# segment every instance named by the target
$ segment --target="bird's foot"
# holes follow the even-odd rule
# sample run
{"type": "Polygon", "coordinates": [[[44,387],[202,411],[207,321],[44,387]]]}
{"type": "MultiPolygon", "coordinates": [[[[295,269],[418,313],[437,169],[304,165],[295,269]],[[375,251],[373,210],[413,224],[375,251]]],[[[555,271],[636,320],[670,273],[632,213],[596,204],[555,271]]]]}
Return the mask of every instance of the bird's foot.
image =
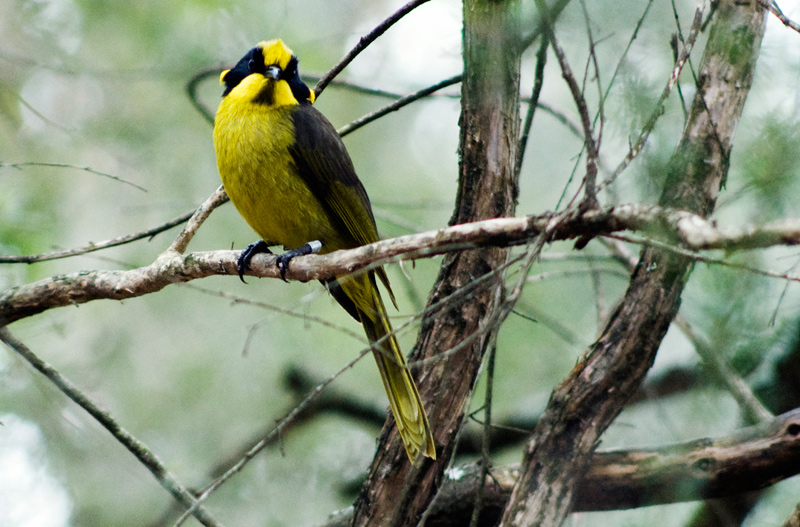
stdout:
{"type": "Polygon", "coordinates": [[[277,257],[277,266],[280,272],[282,280],[287,281],[285,275],[288,269],[289,262],[296,256],[302,256],[319,253],[322,247],[322,244],[318,239],[307,243],[296,249],[289,250],[277,257]]]}
{"type": "Polygon", "coordinates": [[[246,283],[243,277],[246,271],[250,269],[250,264],[253,257],[260,253],[265,253],[272,254],[267,243],[260,239],[259,241],[248,245],[240,254],[237,260],[237,269],[240,280],[244,283],[246,283]]]}

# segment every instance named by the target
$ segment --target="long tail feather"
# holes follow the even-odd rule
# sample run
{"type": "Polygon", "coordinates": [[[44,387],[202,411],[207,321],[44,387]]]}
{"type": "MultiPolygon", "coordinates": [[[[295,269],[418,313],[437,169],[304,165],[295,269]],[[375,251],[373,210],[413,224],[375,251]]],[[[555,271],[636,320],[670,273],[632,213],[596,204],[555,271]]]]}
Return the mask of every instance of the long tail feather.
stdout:
{"type": "Polygon", "coordinates": [[[390,404],[396,423],[407,453],[413,464],[417,464],[423,456],[436,459],[435,445],[428,420],[415,383],[409,372],[392,330],[387,313],[376,284],[374,274],[370,274],[348,279],[341,283],[342,288],[358,308],[362,324],[369,340],[373,343],[383,339],[378,349],[373,352],[390,404]]]}

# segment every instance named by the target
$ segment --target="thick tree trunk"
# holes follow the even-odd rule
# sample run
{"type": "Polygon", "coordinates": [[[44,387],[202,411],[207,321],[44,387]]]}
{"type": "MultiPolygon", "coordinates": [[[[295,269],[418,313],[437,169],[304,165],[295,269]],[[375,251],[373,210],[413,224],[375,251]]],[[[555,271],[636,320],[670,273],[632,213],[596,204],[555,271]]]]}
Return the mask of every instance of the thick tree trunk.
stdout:
{"type": "MultiPolygon", "coordinates": [[[[600,436],[634,393],[652,364],[661,341],[680,306],[680,296],[691,269],[691,260],[649,248],[643,251],[625,296],[596,342],[585,353],[568,377],[557,387],[525,453],[522,474],[502,519],[502,526],[559,526],[570,510],[577,482],[583,477],[600,436]]],[[[717,10],[698,77],[698,91],[679,145],[670,163],[660,205],[684,209],[706,216],[712,211],[720,188],[726,177],[732,139],[750,87],[764,29],[766,12],[755,0],[748,2],[723,0],[717,10]]]]}
{"type": "MultiPolygon", "coordinates": [[[[376,455],[356,506],[353,526],[416,525],[437,491],[453,451],[456,436],[463,419],[466,404],[491,335],[485,325],[503,292],[502,273],[486,276],[506,263],[506,249],[488,248],[446,255],[429,302],[417,349],[411,360],[432,359],[414,370],[434,433],[438,459],[434,462],[427,460],[417,469],[410,466],[393,423],[389,420],[384,428],[376,455]],[[453,298],[442,310],[434,307],[452,294],[482,278],[481,287],[470,290],[460,299],[453,298]]],[[[520,51],[517,38],[517,0],[465,0],[464,5],[464,25],[463,48],[465,73],[462,85],[462,100],[459,187],[452,224],[497,217],[514,215],[517,192],[515,164],[519,127],[519,83],[520,51]]]]}

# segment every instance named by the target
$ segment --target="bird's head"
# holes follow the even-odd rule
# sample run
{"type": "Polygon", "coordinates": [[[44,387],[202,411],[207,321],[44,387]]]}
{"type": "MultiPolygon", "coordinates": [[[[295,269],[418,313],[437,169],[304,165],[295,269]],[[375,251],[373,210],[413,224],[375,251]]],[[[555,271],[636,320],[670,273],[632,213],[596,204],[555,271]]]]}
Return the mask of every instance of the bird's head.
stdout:
{"type": "Polygon", "coordinates": [[[262,41],[244,55],[233,68],[223,71],[219,81],[226,86],[222,97],[233,96],[237,98],[245,98],[256,104],[276,106],[313,103],[316,95],[300,78],[298,72],[298,61],[291,51],[280,39],[268,41],[262,41]]]}

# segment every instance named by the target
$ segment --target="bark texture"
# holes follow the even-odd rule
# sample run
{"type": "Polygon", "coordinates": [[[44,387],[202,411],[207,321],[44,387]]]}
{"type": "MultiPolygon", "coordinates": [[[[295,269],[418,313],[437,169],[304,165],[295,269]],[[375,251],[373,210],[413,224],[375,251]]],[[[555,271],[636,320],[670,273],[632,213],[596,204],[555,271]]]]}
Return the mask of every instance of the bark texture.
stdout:
{"type": "MultiPolygon", "coordinates": [[[[593,451],[601,435],[634,393],[652,364],[659,346],[680,305],[680,296],[691,269],[691,261],[683,257],[648,248],[642,252],[626,293],[598,339],[585,353],[570,374],[556,389],[524,455],[522,475],[500,522],[504,526],[559,526],[570,511],[578,482],[587,472],[593,451]]],[[[717,9],[698,76],[698,90],[679,145],[670,163],[660,204],[706,216],[713,210],[719,190],[725,181],[733,136],[750,87],[765,25],[766,12],[758,3],[723,0],[717,9]]]]}
{"type": "MultiPolygon", "coordinates": [[[[443,310],[430,311],[424,320],[417,349],[411,360],[439,358],[425,363],[416,376],[434,433],[438,457],[435,463],[427,459],[418,469],[409,465],[394,425],[390,419],[384,427],[377,453],[356,505],[353,526],[416,525],[436,493],[453,451],[456,436],[464,416],[464,410],[491,335],[484,323],[491,315],[503,291],[502,274],[494,274],[478,289],[469,289],[476,281],[505,264],[507,250],[498,248],[486,248],[446,255],[428,305],[430,309],[460,290],[470,291],[460,302],[448,302],[443,310]]],[[[517,192],[515,164],[519,125],[519,84],[520,52],[517,40],[517,1],[465,0],[464,5],[463,57],[465,70],[462,91],[459,188],[451,224],[514,215],[517,192]]]]}

